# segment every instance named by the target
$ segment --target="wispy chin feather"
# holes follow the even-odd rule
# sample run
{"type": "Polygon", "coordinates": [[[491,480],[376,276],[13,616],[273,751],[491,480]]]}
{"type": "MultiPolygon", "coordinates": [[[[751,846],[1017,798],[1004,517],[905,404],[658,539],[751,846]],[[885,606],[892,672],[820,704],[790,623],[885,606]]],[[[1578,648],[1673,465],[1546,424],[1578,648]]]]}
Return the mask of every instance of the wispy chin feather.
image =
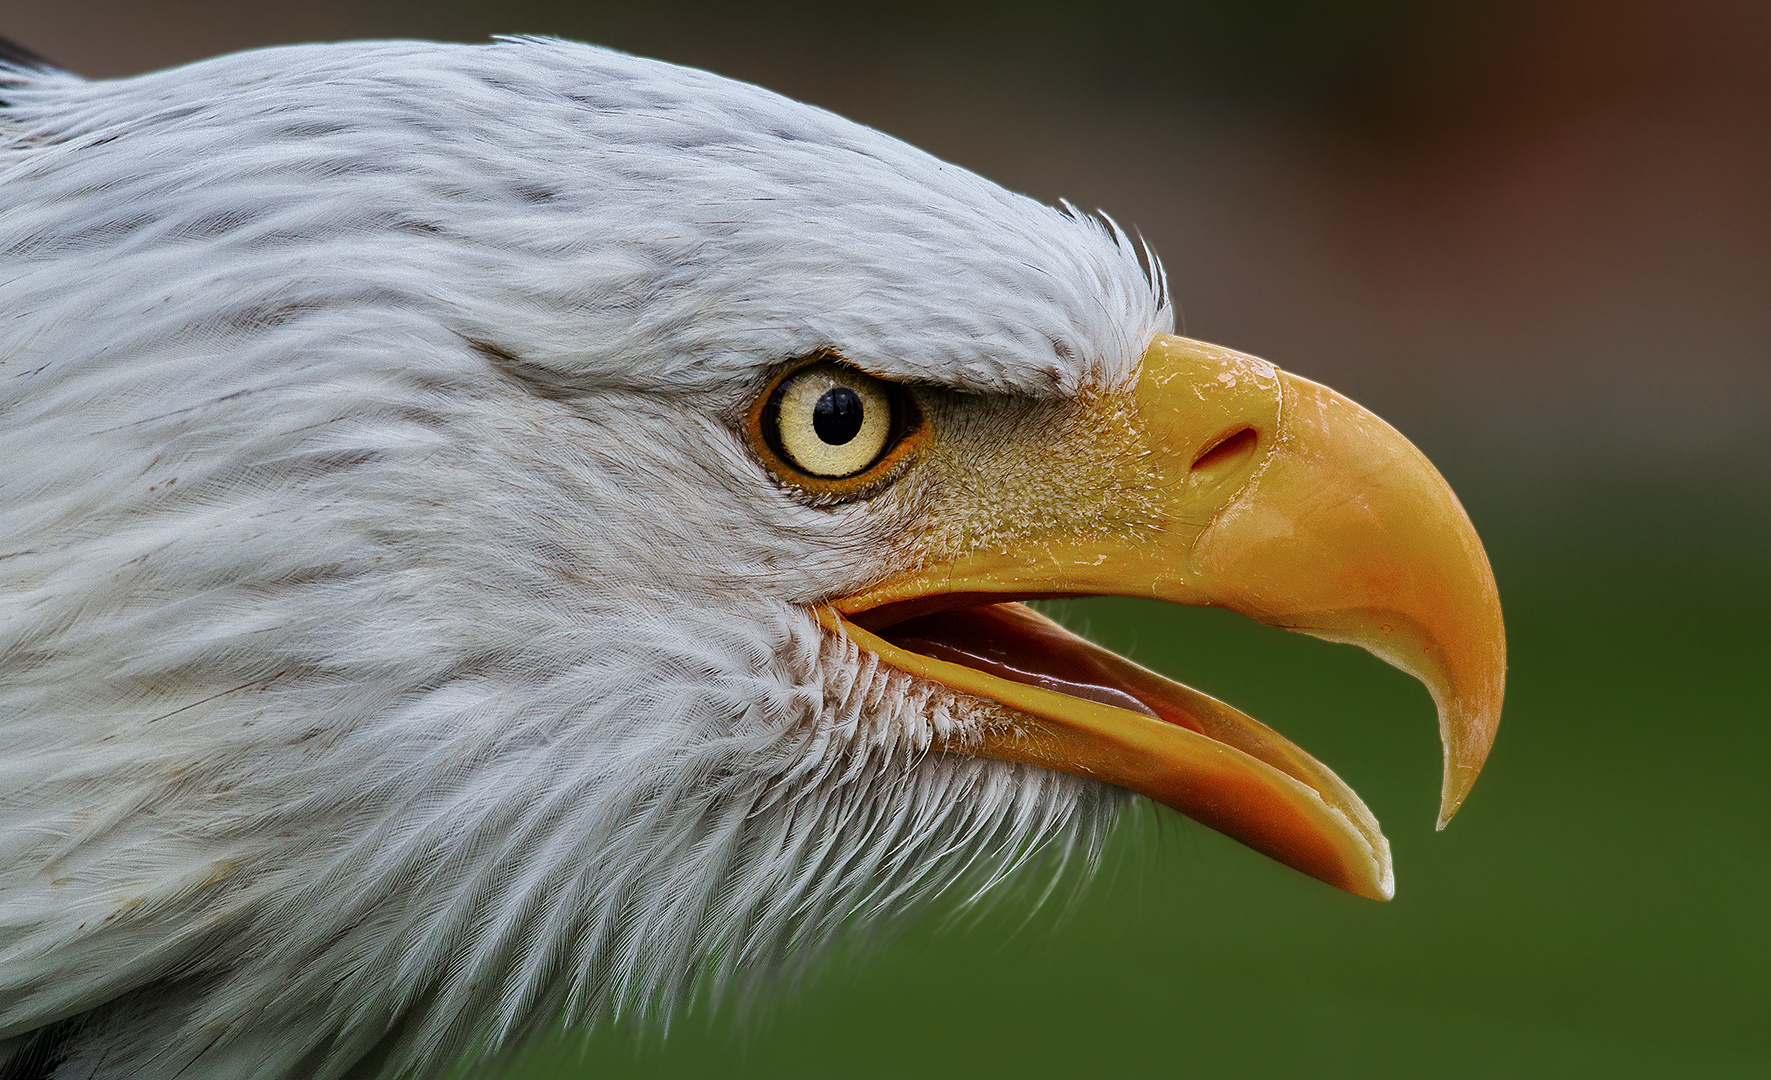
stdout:
{"type": "MultiPolygon", "coordinates": [[[[967,724],[968,701],[928,701],[901,673],[877,667],[796,611],[687,639],[674,626],[630,620],[624,638],[635,665],[600,663],[539,678],[518,697],[510,684],[470,675],[407,694],[284,782],[293,801],[279,805],[269,777],[231,803],[254,811],[233,824],[237,865],[258,868],[251,883],[168,881],[144,902],[227,930],[185,936],[183,955],[136,958],[83,976],[112,990],[134,964],[141,988],[87,1018],[79,1047],[108,1075],[206,1077],[253,1075],[342,1076],[370,1060],[392,1075],[424,1075],[473,1050],[488,1054],[546,1028],[624,1019],[659,1025],[698,994],[758,993],[778,977],[802,972],[822,948],[846,933],[876,934],[943,893],[974,904],[1011,877],[1034,894],[1091,867],[1123,793],[1044,769],[927,751],[934,724],[967,724]],[[279,838],[331,820],[342,826],[339,843],[292,850],[279,838]]],[[[38,926],[36,958],[8,957],[9,974],[27,962],[73,997],[92,939],[68,926],[38,926]]],[[[186,792],[170,779],[140,796],[195,815],[186,792]]],[[[122,920],[151,938],[155,920],[130,912],[122,920]]]]}
{"type": "MultiPolygon", "coordinates": [[[[768,659],[735,683],[730,674],[757,660],[757,638],[703,638],[694,654],[681,654],[682,641],[649,643],[667,671],[723,671],[720,684],[664,690],[683,705],[677,722],[647,749],[610,763],[624,775],[545,785],[562,795],[485,837],[469,832],[455,842],[487,853],[478,866],[460,871],[487,894],[483,908],[522,916],[477,921],[460,968],[413,1016],[396,1064],[422,1070],[463,1051],[470,1032],[501,1045],[550,1024],[589,1024],[626,1018],[662,1025],[697,994],[754,996],[782,977],[801,973],[843,933],[875,935],[919,912],[942,893],[976,904],[1011,880],[1036,892],[1091,870],[1123,792],[1027,766],[932,752],[926,748],[935,723],[965,724],[969,701],[928,701],[899,673],[881,668],[791,612],[770,626],[768,659]],[[483,1025],[463,1025],[459,1014],[484,1016],[483,1025]]],[[[425,936],[439,947],[463,930],[438,923],[425,936]]],[[[661,688],[638,691],[654,701],[661,688]]]]}

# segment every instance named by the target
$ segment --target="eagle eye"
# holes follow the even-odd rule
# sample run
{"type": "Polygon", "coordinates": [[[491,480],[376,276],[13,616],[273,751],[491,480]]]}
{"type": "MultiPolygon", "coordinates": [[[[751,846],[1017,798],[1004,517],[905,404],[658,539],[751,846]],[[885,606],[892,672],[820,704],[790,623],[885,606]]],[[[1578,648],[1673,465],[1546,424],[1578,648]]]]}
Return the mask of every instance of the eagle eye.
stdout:
{"type": "Polygon", "coordinates": [[[902,455],[921,420],[913,400],[904,388],[875,378],[834,359],[820,358],[788,371],[771,386],[752,413],[751,434],[767,462],[788,482],[823,493],[847,493],[877,478],[902,455]]]}

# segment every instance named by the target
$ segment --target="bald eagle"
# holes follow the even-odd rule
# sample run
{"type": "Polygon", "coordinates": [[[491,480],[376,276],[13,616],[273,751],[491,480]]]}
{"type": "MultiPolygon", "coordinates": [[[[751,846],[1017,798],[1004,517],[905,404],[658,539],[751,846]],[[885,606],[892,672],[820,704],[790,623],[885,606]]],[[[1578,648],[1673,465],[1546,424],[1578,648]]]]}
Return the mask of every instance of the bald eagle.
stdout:
{"type": "Polygon", "coordinates": [[[1106,593],[1228,607],[1269,624],[1361,645],[1427,682],[1447,749],[1441,825],[1466,795],[1495,733],[1505,645],[1493,578],[1472,526],[1443,480],[1402,436],[1348,399],[1252,357],[1176,336],[1160,264],[1107,218],[1040,204],[837,116],[713,75],[558,40],[507,39],[483,46],[377,43],[270,49],[118,81],[85,81],[11,53],[0,67],[0,1058],[6,1077],[322,1077],[425,1074],[556,1021],[666,1012],[694,988],[777,967],[856,921],[889,917],[949,888],[985,889],[1023,865],[1086,864],[1127,799],[1142,793],[1320,879],[1373,898],[1393,891],[1387,843],[1361,800],[1328,769],[1253,718],[1070,634],[1020,600],[1106,593]]]}

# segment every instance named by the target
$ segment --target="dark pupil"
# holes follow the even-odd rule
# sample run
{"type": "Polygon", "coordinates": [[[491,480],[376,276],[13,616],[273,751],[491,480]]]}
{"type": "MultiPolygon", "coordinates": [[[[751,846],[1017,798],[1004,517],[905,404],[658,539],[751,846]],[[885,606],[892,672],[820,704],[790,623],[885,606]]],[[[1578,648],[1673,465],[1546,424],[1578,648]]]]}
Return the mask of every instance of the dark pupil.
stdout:
{"type": "Polygon", "coordinates": [[[862,427],[864,410],[862,401],[856,393],[848,387],[839,386],[826,391],[816,403],[813,414],[813,430],[824,443],[834,446],[845,445],[855,437],[862,427]]]}

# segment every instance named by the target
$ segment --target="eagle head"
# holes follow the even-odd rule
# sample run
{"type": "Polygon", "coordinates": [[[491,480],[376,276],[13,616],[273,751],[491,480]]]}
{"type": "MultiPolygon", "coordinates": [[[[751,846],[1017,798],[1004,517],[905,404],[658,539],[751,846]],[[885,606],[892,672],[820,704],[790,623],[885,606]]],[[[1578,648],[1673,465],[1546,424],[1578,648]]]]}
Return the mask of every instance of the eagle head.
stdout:
{"type": "Polygon", "coordinates": [[[13,63],[0,80],[0,1050],[54,1078],[414,1075],[557,1021],[667,1012],[697,987],[777,966],[840,931],[957,886],[981,891],[1025,863],[1086,865],[1131,792],[1147,795],[1308,873],[1368,897],[1391,895],[1389,849],[1370,812],[1330,770],[1249,716],[1070,634],[1020,600],[1110,593],[1229,607],[1268,624],[1362,645],[1429,684],[1447,749],[1441,824],[1469,791],[1499,718],[1505,650],[1492,574],[1466,515],[1432,466],[1394,430],[1343,396],[1252,357],[1176,336],[1160,265],[1108,219],[1042,205],[840,117],[713,75],[556,40],[514,39],[476,47],[382,42],[263,50],[110,83],[13,63]]]}

